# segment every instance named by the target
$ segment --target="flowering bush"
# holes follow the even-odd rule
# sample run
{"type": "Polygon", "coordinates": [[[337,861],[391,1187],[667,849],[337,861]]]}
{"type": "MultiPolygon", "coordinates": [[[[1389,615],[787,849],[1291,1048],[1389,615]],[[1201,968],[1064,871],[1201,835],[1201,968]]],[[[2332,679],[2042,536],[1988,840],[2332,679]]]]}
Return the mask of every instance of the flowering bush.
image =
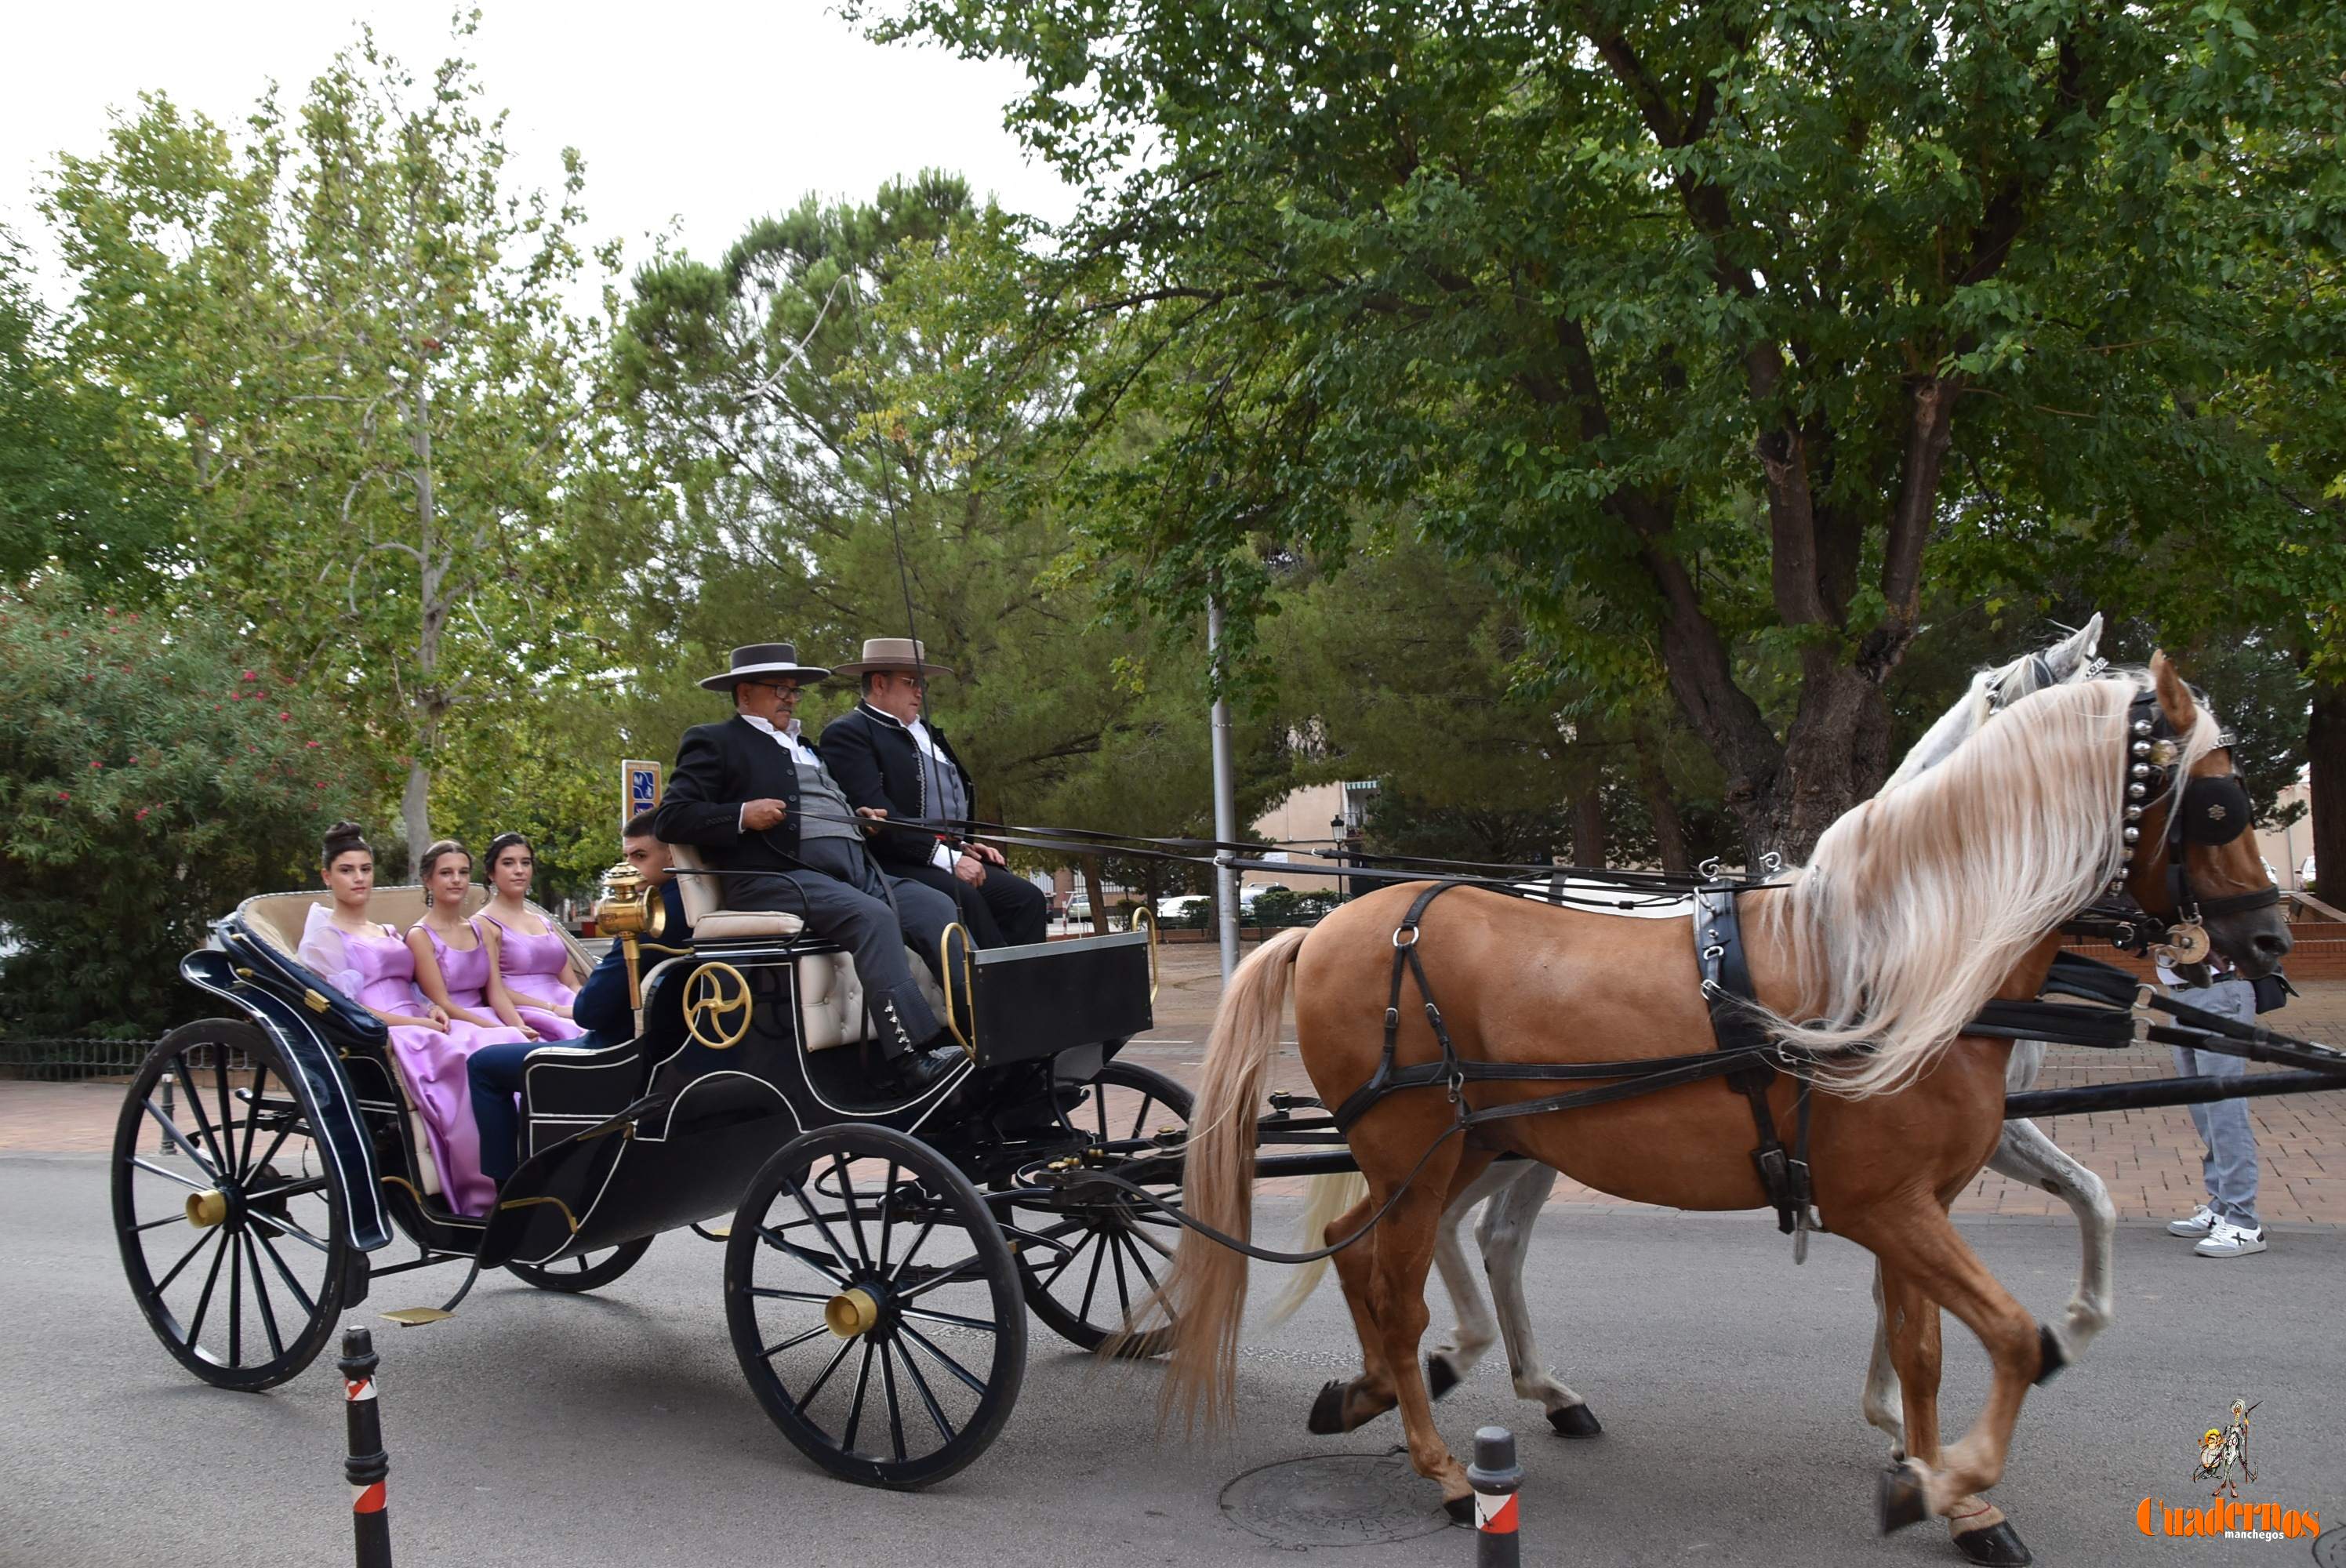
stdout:
{"type": "Polygon", "coordinates": [[[203,617],[87,608],[69,583],[52,582],[21,595],[0,594],[0,1033],[138,1036],[194,1014],[203,1001],[177,977],[178,958],[204,941],[206,923],[252,893],[315,884],[315,849],[321,829],[371,796],[371,779],[334,739],[340,722],[331,703],[260,666],[232,629],[203,617]]]}

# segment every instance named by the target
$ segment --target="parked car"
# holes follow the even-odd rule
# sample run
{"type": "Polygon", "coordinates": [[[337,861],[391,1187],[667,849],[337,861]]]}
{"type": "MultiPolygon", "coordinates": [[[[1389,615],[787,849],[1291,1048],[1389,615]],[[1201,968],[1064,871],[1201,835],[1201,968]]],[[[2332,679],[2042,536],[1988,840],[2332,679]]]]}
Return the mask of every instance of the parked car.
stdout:
{"type": "Polygon", "coordinates": [[[1188,918],[1195,910],[1210,905],[1212,900],[1207,894],[1176,894],[1158,900],[1154,910],[1158,920],[1177,921],[1188,918]]]}
{"type": "Polygon", "coordinates": [[[1089,922],[1091,919],[1091,907],[1086,894],[1079,893],[1071,896],[1065,911],[1065,919],[1071,922],[1089,922]]]}
{"type": "Polygon", "coordinates": [[[1250,910],[1260,896],[1267,893],[1284,893],[1291,891],[1282,884],[1268,883],[1264,884],[1241,886],[1239,893],[1241,910],[1250,910]]]}

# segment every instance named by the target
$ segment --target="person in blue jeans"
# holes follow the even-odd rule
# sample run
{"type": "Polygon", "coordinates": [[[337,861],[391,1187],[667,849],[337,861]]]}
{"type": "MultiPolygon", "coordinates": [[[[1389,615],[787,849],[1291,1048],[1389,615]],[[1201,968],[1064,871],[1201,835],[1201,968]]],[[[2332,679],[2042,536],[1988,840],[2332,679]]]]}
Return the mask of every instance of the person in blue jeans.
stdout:
{"type": "MultiPolygon", "coordinates": [[[[480,1133],[482,1172],[502,1187],[517,1168],[521,1158],[517,1095],[523,1091],[525,1061],[538,1042],[497,1044],[474,1052],[467,1062],[473,1110],[480,1133]]],[[[623,857],[661,897],[666,911],[661,938],[638,942],[648,965],[673,953],[690,952],[691,932],[673,875],[670,850],[653,832],[653,812],[644,812],[630,820],[623,830],[623,857]]],[[[637,1033],[623,949],[616,941],[579,991],[572,1004],[572,1019],[588,1033],[564,1044],[575,1048],[595,1049],[626,1042],[637,1033]]]]}
{"type": "MultiPolygon", "coordinates": [[[[2189,1105],[2188,1110],[2203,1145],[2203,1177],[2207,1200],[2190,1216],[2169,1222],[2169,1234],[2196,1240],[2194,1252],[2204,1257],[2228,1259],[2267,1250],[2267,1234],[2255,1212],[2260,1170],[2247,1100],[2233,1098],[2189,1105]]],[[[2255,988],[2212,955],[2206,970],[2209,983],[2194,985],[2163,962],[2157,966],[2159,979],[2178,1000],[2224,1017],[2252,1023],[2255,1015],[2255,988]]],[[[2247,1064],[2242,1057],[2178,1045],[2172,1048],[2179,1073],[2232,1080],[2244,1074],[2247,1064]]]]}

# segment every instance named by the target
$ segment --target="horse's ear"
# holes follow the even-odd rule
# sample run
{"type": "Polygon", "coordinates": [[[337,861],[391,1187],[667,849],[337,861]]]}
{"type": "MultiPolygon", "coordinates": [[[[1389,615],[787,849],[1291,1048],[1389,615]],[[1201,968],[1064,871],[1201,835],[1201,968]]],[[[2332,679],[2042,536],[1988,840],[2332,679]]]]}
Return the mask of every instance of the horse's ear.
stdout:
{"type": "Polygon", "coordinates": [[[2174,665],[2162,651],[2154,651],[2150,662],[2157,699],[2170,727],[2179,736],[2188,735],[2197,722],[2197,700],[2174,665]]]}
{"type": "Polygon", "coordinates": [[[2103,627],[2103,616],[2096,611],[2078,630],[2049,650],[2045,657],[2057,682],[2066,682],[2096,656],[2099,636],[2103,627]]]}

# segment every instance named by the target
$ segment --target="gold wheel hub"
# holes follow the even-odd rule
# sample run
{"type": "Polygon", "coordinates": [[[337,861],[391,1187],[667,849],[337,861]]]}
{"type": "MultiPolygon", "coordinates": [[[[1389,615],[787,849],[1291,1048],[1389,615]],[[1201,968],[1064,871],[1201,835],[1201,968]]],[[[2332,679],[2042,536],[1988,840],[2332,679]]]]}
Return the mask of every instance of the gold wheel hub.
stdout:
{"type": "Polygon", "coordinates": [[[192,1194],[186,1199],[186,1213],[189,1223],[199,1228],[209,1227],[222,1223],[228,1217],[229,1205],[226,1196],[215,1188],[192,1194]]]}
{"type": "Polygon", "coordinates": [[[843,1339],[852,1339],[870,1330],[876,1323],[879,1314],[878,1301],[862,1288],[853,1288],[832,1297],[824,1308],[825,1324],[835,1336],[843,1339]]]}

